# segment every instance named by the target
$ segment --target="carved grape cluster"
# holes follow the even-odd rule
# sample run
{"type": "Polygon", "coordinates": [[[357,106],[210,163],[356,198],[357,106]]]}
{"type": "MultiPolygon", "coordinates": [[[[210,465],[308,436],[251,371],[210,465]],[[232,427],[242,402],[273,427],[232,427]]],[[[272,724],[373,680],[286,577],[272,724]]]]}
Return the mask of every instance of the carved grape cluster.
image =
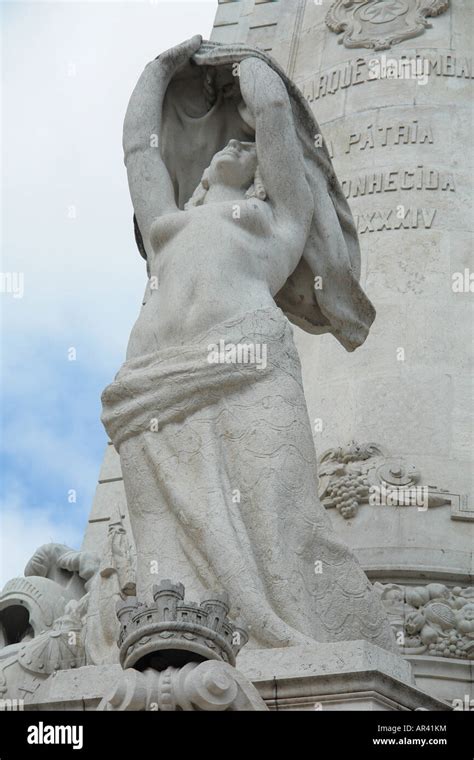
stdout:
{"type": "Polygon", "coordinates": [[[359,504],[368,499],[369,489],[369,484],[365,475],[352,472],[349,472],[339,478],[329,485],[327,490],[328,500],[341,514],[346,519],[350,519],[355,515],[359,504]]]}
{"type": "Polygon", "coordinates": [[[466,650],[462,648],[463,642],[462,636],[453,629],[447,636],[440,638],[435,642],[430,643],[428,649],[429,654],[434,656],[462,658],[463,659],[468,658],[468,654],[466,650]]]}

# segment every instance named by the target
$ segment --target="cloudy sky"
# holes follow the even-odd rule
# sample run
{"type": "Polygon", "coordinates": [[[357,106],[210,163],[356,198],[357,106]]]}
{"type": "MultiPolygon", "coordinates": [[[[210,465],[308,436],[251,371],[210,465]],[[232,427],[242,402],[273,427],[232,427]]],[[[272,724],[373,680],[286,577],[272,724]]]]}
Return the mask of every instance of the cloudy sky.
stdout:
{"type": "Polygon", "coordinates": [[[55,541],[79,547],[92,501],[106,439],[100,420],[100,394],[122,363],[129,332],[138,312],[145,281],[144,265],[134,246],[131,208],[121,150],[121,129],[128,98],[145,64],[165,49],[199,32],[208,39],[218,0],[194,0],[105,2],[1,2],[2,50],[1,66],[2,228],[1,356],[2,412],[1,463],[2,479],[0,584],[21,573],[32,551],[44,542],[55,541]]]}

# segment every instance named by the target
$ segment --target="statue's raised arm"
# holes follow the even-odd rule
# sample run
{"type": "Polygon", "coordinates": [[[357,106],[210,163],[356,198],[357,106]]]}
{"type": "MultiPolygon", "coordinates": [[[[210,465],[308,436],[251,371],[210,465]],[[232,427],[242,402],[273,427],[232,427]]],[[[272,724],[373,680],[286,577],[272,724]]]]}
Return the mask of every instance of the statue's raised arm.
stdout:
{"type": "Polygon", "coordinates": [[[280,76],[260,58],[248,57],[241,62],[239,68],[240,89],[245,104],[254,120],[258,161],[264,184],[267,189],[268,198],[277,216],[277,221],[300,221],[307,216],[312,204],[312,197],[306,177],[302,149],[296,132],[290,99],[286,88],[280,76]]]}
{"type": "Polygon", "coordinates": [[[136,85],[129,102],[124,122],[123,133],[124,160],[127,170],[130,192],[137,222],[146,253],[150,255],[149,233],[152,220],[160,215],[177,210],[174,187],[162,155],[160,142],[162,125],[163,106],[166,91],[172,79],[200,47],[202,39],[199,34],[189,40],[165,52],[146,66],[136,85]]]}
{"type": "MultiPolygon", "coordinates": [[[[311,333],[331,332],[347,350],[353,350],[364,342],[376,313],[359,284],[360,268],[360,252],[354,220],[335,174],[328,151],[313,113],[301,92],[274,60],[261,50],[240,44],[228,45],[204,41],[192,60],[200,66],[222,71],[231,70],[237,80],[240,69],[240,91],[237,97],[243,97],[248,111],[254,111],[257,150],[259,165],[268,177],[268,196],[273,205],[279,201],[279,218],[296,216],[292,192],[299,199],[306,194],[305,180],[309,187],[312,198],[312,218],[301,259],[275,298],[276,302],[292,322],[311,333]]],[[[237,103],[234,110],[243,114],[237,103]]],[[[214,153],[226,143],[214,147],[214,153]]],[[[234,133],[238,122],[233,120],[234,133]]]]}

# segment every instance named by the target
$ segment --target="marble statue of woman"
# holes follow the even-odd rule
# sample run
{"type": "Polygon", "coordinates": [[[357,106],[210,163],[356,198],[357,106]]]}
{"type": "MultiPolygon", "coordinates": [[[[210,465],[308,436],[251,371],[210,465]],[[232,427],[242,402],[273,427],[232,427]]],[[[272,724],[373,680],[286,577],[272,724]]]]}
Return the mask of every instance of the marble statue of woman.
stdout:
{"type": "Polygon", "coordinates": [[[137,595],[144,599],[159,580],[167,577],[185,584],[187,598],[196,599],[212,590],[228,592],[234,610],[250,629],[252,646],[268,647],[363,638],[390,649],[393,645],[389,625],[378,598],[352,553],[337,537],[317,496],[316,459],[290,320],[313,332],[330,331],[350,351],[364,341],[375,313],[359,285],[359,253],[352,221],[317,126],[301,95],[270,58],[252,48],[213,45],[196,36],[147,65],[131,97],[124,124],[124,150],[139,249],[146,258],[149,281],[142,309],[131,334],[126,360],[115,379],[103,392],[103,423],[119,453],[137,554],[137,595]]]}

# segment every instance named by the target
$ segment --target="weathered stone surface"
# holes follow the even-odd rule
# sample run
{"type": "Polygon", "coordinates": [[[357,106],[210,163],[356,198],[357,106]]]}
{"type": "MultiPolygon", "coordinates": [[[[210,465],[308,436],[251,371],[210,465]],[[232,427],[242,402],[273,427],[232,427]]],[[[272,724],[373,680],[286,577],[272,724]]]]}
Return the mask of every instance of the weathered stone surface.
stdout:
{"type": "Polygon", "coordinates": [[[398,584],[384,584],[376,583],[375,587],[383,600],[397,635],[399,646],[405,654],[424,654],[455,659],[474,660],[474,590],[472,586],[462,588],[458,586],[451,590],[441,583],[429,583],[422,586],[402,586],[398,584]]]}
{"type": "Polygon", "coordinates": [[[227,616],[229,609],[229,597],[225,594],[207,594],[199,605],[184,598],[184,585],[163,579],[159,584],[153,587],[153,604],[147,604],[132,598],[117,604],[117,612],[121,625],[118,643],[120,650],[120,661],[124,669],[135,668],[142,671],[146,665],[157,670],[163,670],[168,666],[176,667],[189,662],[199,662],[203,660],[216,660],[235,665],[235,657],[248,640],[248,634],[237,621],[231,621],[227,616]]]}
{"type": "Polygon", "coordinates": [[[252,681],[270,709],[286,710],[408,710],[418,709],[437,710],[447,709],[448,705],[440,700],[433,698],[414,686],[410,664],[365,641],[352,641],[313,646],[266,650],[245,650],[238,656],[238,669],[252,681]]]}
{"type": "MultiPolygon", "coordinates": [[[[448,709],[451,704],[449,695],[446,702],[434,699],[413,685],[410,666],[398,657],[362,641],[353,641],[302,647],[241,651],[237,670],[222,663],[206,663],[199,667],[204,676],[207,667],[225,669],[226,683],[221,683],[221,709],[227,694],[232,696],[232,681],[237,684],[237,697],[231,709],[269,710],[411,710],[419,709],[434,710],[448,709]]],[[[151,670],[145,680],[142,674],[132,670],[124,671],[117,665],[84,667],[74,671],[59,671],[39,688],[33,699],[27,700],[25,709],[64,710],[124,709],[157,710],[166,707],[173,709],[181,699],[184,709],[192,709],[195,691],[179,685],[179,669],[170,668],[164,675],[169,685],[158,696],[155,691],[163,675],[151,670]],[[165,703],[161,703],[166,693],[170,695],[165,703]],[[172,686],[173,680],[176,684],[176,691],[172,686]]],[[[464,695],[465,683],[459,682],[457,690],[452,691],[453,695],[464,695]]],[[[197,666],[187,666],[187,670],[193,670],[197,666]]],[[[202,701],[199,709],[207,709],[202,701]]],[[[425,674],[422,679],[430,683],[425,674]]]]}
{"type": "Polygon", "coordinates": [[[201,663],[191,662],[180,668],[171,666],[160,672],[150,668],[142,672],[127,668],[119,678],[116,685],[106,695],[97,708],[101,711],[147,710],[158,711],[241,711],[264,711],[268,709],[255,688],[238,670],[223,662],[210,661],[201,663]]]}
{"type": "MultiPolygon", "coordinates": [[[[232,696],[230,682],[234,681],[238,688],[237,702],[230,709],[264,710],[262,703],[270,710],[412,710],[418,709],[435,710],[448,709],[456,698],[462,699],[467,692],[466,674],[458,675],[457,684],[450,674],[444,673],[448,689],[444,701],[434,699],[412,684],[409,665],[398,658],[364,642],[342,643],[268,650],[243,651],[239,657],[239,670],[217,663],[206,663],[205,666],[224,666],[228,680],[221,688],[232,696]]],[[[151,675],[143,681],[143,674],[132,670],[124,671],[117,665],[84,667],[74,671],[59,671],[39,688],[33,699],[27,700],[25,710],[65,710],[125,709],[156,710],[166,707],[174,709],[177,701],[181,700],[186,709],[192,709],[189,699],[189,691],[178,685],[173,697],[171,683],[176,677],[173,667],[166,676],[169,686],[158,696],[153,696],[161,675],[155,671],[146,671],[151,675]],[[167,692],[171,696],[164,705],[162,701],[167,692]]],[[[430,670],[427,664],[417,663],[423,685],[431,686],[436,664],[430,670]]]]}
{"type": "Polygon", "coordinates": [[[54,711],[67,710],[96,710],[106,691],[111,691],[124,672],[119,664],[113,665],[98,665],[82,667],[76,670],[59,671],[55,673],[41,685],[32,698],[25,698],[25,710],[50,710],[54,711]]]}
{"type": "Polygon", "coordinates": [[[474,663],[465,661],[453,660],[430,656],[421,655],[408,657],[417,686],[422,690],[444,701],[455,710],[472,710],[474,695],[474,663]]]}
{"type": "Polygon", "coordinates": [[[365,641],[349,641],[342,643],[328,643],[294,647],[259,650],[244,649],[237,658],[238,669],[247,677],[253,681],[269,680],[274,677],[287,678],[299,675],[309,676],[326,675],[336,672],[341,673],[355,672],[361,670],[372,670],[377,671],[403,682],[412,683],[413,681],[410,665],[400,657],[365,641]]]}
{"type": "Polygon", "coordinates": [[[117,644],[119,625],[115,612],[116,603],[135,591],[134,559],[121,520],[109,523],[107,540],[102,549],[101,557],[90,552],[74,550],[59,544],[45,544],[35,552],[25,568],[25,577],[13,579],[6,584],[0,595],[0,694],[2,698],[35,702],[36,692],[59,672],[74,669],[78,670],[88,665],[100,665],[117,662],[119,654],[117,644]]]}
{"type": "Polygon", "coordinates": [[[60,544],[46,544],[37,549],[25,567],[25,577],[12,579],[5,586],[0,595],[0,625],[1,637],[0,660],[0,693],[3,699],[24,699],[27,694],[33,695],[44,680],[57,670],[82,667],[86,662],[85,641],[83,628],[88,596],[99,566],[99,558],[89,552],[78,552],[60,544]]]}
{"type": "Polygon", "coordinates": [[[342,35],[338,42],[349,48],[372,48],[376,50],[382,50],[389,49],[392,45],[422,34],[429,25],[427,17],[436,16],[446,11],[449,6],[449,0],[413,0],[413,2],[403,2],[391,0],[381,3],[376,0],[365,4],[348,3],[343,0],[334,0],[330,6],[325,19],[326,24],[331,31],[342,35]]]}

